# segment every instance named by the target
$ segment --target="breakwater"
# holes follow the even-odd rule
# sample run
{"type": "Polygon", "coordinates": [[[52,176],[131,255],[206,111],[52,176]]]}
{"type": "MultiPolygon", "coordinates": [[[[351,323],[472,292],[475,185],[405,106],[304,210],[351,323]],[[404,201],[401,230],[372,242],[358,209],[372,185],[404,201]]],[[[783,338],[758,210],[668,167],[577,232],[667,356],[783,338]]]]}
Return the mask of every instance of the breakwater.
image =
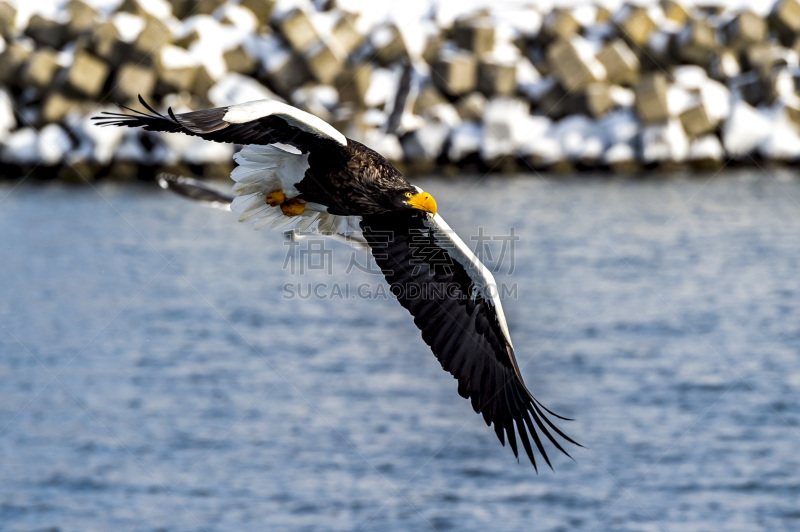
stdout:
{"type": "Polygon", "coordinates": [[[453,13],[435,6],[411,23],[346,8],[348,3],[314,2],[143,0],[73,0],[25,11],[23,4],[0,0],[0,161],[3,176],[22,176],[34,168],[48,175],[83,181],[97,176],[146,177],[160,170],[220,177],[229,171],[234,146],[211,144],[199,139],[93,126],[87,118],[101,110],[116,110],[115,102],[138,108],[138,93],[159,109],[171,107],[177,112],[265,98],[279,98],[323,118],[346,134],[380,151],[406,171],[420,173],[442,167],[505,171],[592,168],[632,171],[688,165],[706,168],[731,164],[793,163],[800,160],[800,0],[780,0],[757,11],[669,0],[610,8],[597,4],[541,11],[534,5],[509,5],[453,13]]]}

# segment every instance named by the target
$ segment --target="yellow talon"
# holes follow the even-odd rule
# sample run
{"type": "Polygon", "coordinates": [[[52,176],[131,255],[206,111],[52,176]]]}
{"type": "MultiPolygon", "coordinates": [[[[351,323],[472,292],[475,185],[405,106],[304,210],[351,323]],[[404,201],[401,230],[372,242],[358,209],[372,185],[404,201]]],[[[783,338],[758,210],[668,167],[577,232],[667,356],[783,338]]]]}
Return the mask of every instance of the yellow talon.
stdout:
{"type": "Polygon", "coordinates": [[[274,207],[283,204],[286,200],[283,190],[278,190],[267,194],[266,199],[266,204],[274,207]]]}
{"type": "Polygon", "coordinates": [[[289,216],[297,216],[301,214],[305,211],[305,201],[293,198],[286,201],[281,204],[281,209],[284,215],[289,216]]]}

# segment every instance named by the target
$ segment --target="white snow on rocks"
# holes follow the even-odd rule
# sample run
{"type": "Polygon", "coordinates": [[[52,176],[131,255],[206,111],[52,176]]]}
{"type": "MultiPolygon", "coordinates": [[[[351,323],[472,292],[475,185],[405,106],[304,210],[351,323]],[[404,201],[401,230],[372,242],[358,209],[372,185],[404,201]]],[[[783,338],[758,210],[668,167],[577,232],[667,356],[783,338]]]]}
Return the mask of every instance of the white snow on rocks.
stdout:
{"type": "Polygon", "coordinates": [[[731,111],[722,128],[722,140],[725,151],[732,157],[741,158],[751,154],[771,136],[772,126],[765,115],[742,100],[736,98],[731,104],[731,111]]]}
{"type": "Polygon", "coordinates": [[[209,91],[208,96],[210,100],[214,105],[219,107],[238,104],[263,99],[273,99],[282,101],[282,99],[253,78],[234,73],[228,73],[221,78],[209,91]]]}
{"type": "Polygon", "coordinates": [[[486,106],[483,117],[484,142],[481,147],[481,156],[485,161],[490,161],[499,157],[514,153],[525,137],[530,134],[530,130],[526,127],[528,121],[523,118],[529,116],[529,105],[522,100],[507,98],[499,98],[489,102],[486,106]]]}
{"type": "Polygon", "coordinates": [[[777,104],[767,112],[770,117],[769,136],[763,141],[759,147],[759,153],[766,159],[779,161],[792,162],[800,160],[800,137],[797,126],[790,120],[784,107],[779,104],[777,104]]]}
{"type": "Polygon", "coordinates": [[[16,128],[17,123],[12,105],[12,98],[9,92],[4,88],[0,90],[0,143],[10,134],[10,132],[16,128]]]}
{"type": "Polygon", "coordinates": [[[641,135],[641,158],[646,163],[681,162],[687,158],[689,144],[688,139],[681,126],[680,121],[675,118],[671,118],[664,124],[647,125],[643,129],[641,135]]]}

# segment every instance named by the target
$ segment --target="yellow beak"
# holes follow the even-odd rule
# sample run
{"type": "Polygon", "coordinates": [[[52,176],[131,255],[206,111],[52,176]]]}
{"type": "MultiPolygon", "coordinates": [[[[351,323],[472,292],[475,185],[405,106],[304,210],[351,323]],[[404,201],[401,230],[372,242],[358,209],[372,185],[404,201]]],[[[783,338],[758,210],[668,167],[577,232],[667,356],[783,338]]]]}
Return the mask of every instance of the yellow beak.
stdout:
{"type": "Polygon", "coordinates": [[[437,211],[437,206],[436,202],[432,196],[425,192],[420,192],[410,197],[406,203],[412,207],[435,215],[437,211]]]}

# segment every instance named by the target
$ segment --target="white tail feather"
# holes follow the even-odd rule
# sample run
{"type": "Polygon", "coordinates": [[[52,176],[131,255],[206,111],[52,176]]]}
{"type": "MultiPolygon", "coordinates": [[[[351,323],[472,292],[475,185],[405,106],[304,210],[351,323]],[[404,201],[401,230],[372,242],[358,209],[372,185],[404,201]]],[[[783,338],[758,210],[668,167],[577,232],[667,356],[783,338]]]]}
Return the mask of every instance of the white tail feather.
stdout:
{"type": "Polygon", "coordinates": [[[283,190],[284,194],[289,198],[299,195],[295,185],[301,181],[309,167],[308,162],[308,154],[294,154],[270,145],[248,145],[233,157],[238,166],[232,172],[231,177],[236,183],[233,190],[235,194],[246,194],[262,190],[265,194],[279,190],[283,190]]]}
{"type": "MultiPolygon", "coordinates": [[[[239,222],[252,222],[254,229],[268,228],[273,229],[294,230],[300,232],[314,232],[325,235],[335,234],[352,235],[360,232],[360,216],[340,216],[308,209],[299,216],[289,217],[284,215],[279,207],[272,207],[266,204],[266,194],[281,190],[288,199],[300,195],[295,186],[303,179],[308,167],[308,154],[294,154],[273,146],[247,145],[233,157],[238,165],[231,174],[231,178],[236,182],[232,189],[236,197],[231,205],[231,210],[239,215],[239,222]]],[[[308,204],[313,207],[326,207],[308,204]]]]}

